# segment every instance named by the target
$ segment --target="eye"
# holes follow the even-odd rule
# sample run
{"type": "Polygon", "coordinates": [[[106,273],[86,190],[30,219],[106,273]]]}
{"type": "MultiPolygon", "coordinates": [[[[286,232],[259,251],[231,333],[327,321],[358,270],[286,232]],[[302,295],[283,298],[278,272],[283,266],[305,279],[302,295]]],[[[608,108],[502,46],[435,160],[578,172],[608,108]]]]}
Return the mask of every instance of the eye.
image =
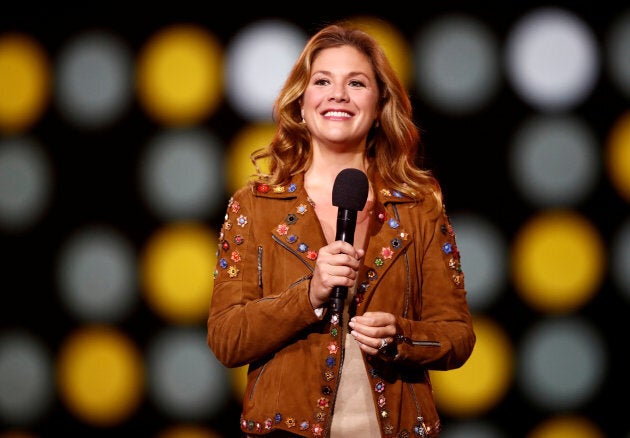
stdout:
{"type": "Polygon", "coordinates": [[[349,83],[350,86],[355,87],[365,87],[365,83],[359,80],[351,80],[349,83]]]}
{"type": "Polygon", "coordinates": [[[330,83],[331,82],[327,79],[321,78],[319,79],[317,79],[314,81],[314,85],[326,85],[330,83]]]}

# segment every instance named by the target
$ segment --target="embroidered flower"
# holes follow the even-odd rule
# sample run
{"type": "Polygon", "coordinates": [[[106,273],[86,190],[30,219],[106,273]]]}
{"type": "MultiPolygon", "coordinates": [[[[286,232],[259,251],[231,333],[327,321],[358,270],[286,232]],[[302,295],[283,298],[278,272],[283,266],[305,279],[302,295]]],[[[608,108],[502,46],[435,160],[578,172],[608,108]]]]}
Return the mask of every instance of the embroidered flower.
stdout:
{"type": "Polygon", "coordinates": [[[297,189],[297,185],[295,183],[291,183],[288,188],[288,191],[292,193],[296,191],[297,189]]]}
{"type": "Polygon", "coordinates": [[[452,245],[448,242],[446,242],[446,243],[442,245],[442,249],[446,254],[450,254],[452,251],[452,245]]]}
{"type": "Polygon", "coordinates": [[[237,263],[241,261],[241,257],[239,252],[237,251],[233,251],[231,255],[231,260],[236,263],[237,263]]]}
{"type": "Polygon", "coordinates": [[[219,265],[224,269],[228,267],[227,260],[225,258],[221,258],[219,261],[219,265]]]}
{"type": "Polygon", "coordinates": [[[223,226],[226,231],[227,231],[231,230],[232,226],[232,222],[230,221],[226,221],[223,226]]]}
{"type": "Polygon", "coordinates": [[[315,260],[317,257],[317,253],[318,252],[309,250],[308,252],[307,250],[307,258],[311,260],[315,260]]]}
{"type": "Polygon", "coordinates": [[[265,193],[269,192],[270,188],[271,187],[267,184],[257,184],[256,186],[256,190],[260,193],[265,193]]]}
{"type": "Polygon", "coordinates": [[[285,187],[283,186],[274,186],[273,189],[274,192],[277,193],[283,193],[285,191],[285,187]]]}
{"type": "Polygon", "coordinates": [[[283,223],[278,225],[276,231],[281,235],[286,235],[288,232],[289,228],[287,224],[285,223],[283,223]]]}
{"type": "Polygon", "coordinates": [[[339,349],[339,346],[337,342],[336,341],[332,341],[327,347],[330,354],[333,355],[337,353],[339,349]]]}
{"type": "Polygon", "coordinates": [[[290,243],[295,243],[298,239],[298,237],[297,236],[292,234],[287,236],[287,241],[290,243]]]}
{"type": "Polygon", "coordinates": [[[322,424],[314,424],[312,428],[312,431],[313,435],[318,437],[323,435],[322,434],[324,433],[324,428],[320,425],[322,424]]]}
{"type": "Polygon", "coordinates": [[[308,245],[307,245],[304,243],[300,243],[297,248],[298,251],[301,252],[306,252],[308,249],[308,245]]]}
{"type": "Polygon", "coordinates": [[[378,397],[377,402],[378,406],[382,408],[383,407],[384,407],[386,403],[386,399],[384,395],[382,394],[381,393],[378,397]]]}
{"type": "Polygon", "coordinates": [[[389,247],[383,247],[381,251],[381,255],[386,259],[391,259],[393,254],[393,250],[389,247]]]}
{"type": "Polygon", "coordinates": [[[230,207],[232,212],[237,214],[240,209],[240,203],[238,201],[234,201],[230,207]]]}
{"type": "Polygon", "coordinates": [[[317,403],[320,410],[324,410],[324,409],[329,407],[329,399],[324,397],[320,397],[322,398],[319,398],[317,403]]]}
{"type": "Polygon", "coordinates": [[[307,205],[303,204],[300,204],[297,208],[297,213],[304,215],[308,210],[307,205]]]}
{"type": "Polygon", "coordinates": [[[387,213],[384,211],[379,211],[377,214],[377,219],[380,223],[384,223],[386,221],[387,217],[387,213]]]}
{"type": "Polygon", "coordinates": [[[242,244],[244,241],[244,240],[243,236],[239,234],[239,235],[234,236],[234,242],[238,245],[242,244]]]}
{"type": "Polygon", "coordinates": [[[391,228],[394,229],[398,228],[400,224],[399,223],[396,219],[392,218],[390,219],[389,219],[388,223],[391,228]]]}
{"type": "Polygon", "coordinates": [[[380,191],[382,195],[387,196],[391,196],[391,192],[387,189],[381,189],[381,191],[380,191]]]}
{"type": "Polygon", "coordinates": [[[232,266],[230,266],[227,271],[230,278],[233,278],[237,276],[239,272],[239,271],[236,267],[232,266]]]}
{"type": "Polygon", "coordinates": [[[303,430],[307,430],[309,427],[310,426],[308,422],[304,420],[300,423],[300,429],[303,430]]]}
{"type": "Polygon", "coordinates": [[[291,417],[288,417],[285,423],[289,428],[295,427],[296,423],[295,419],[291,417]]]}
{"type": "Polygon", "coordinates": [[[225,241],[224,240],[221,244],[221,246],[223,250],[224,251],[228,251],[230,247],[229,242],[225,241]]]}
{"type": "Polygon", "coordinates": [[[378,393],[382,393],[383,392],[385,388],[385,384],[383,381],[379,381],[375,386],[374,390],[378,393]]]}
{"type": "Polygon", "coordinates": [[[265,430],[270,430],[273,424],[272,420],[271,418],[267,418],[264,422],[264,426],[265,430]]]}
{"type": "Polygon", "coordinates": [[[247,217],[243,215],[240,215],[237,219],[237,224],[242,227],[244,227],[248,222],[247,217]]]}
{"type": "Polygon", "coordinates": [[[374,261],[375,266],[380,267],[382,267],[384,264],[383,258],[377,257],[374,261]]]}

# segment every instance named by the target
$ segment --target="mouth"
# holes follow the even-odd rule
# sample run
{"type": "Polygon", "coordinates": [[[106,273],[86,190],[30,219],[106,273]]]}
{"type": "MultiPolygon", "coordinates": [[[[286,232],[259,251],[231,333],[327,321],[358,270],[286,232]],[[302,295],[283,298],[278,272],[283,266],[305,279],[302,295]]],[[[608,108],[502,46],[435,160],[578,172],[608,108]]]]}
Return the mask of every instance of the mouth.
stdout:
{"type": "Polygon", "coordinates": [[[342,111],[328,111],[323,114],[323,116],[327,117],[340,118],[350,118],[352,115],[350,113],[342,111]]]}

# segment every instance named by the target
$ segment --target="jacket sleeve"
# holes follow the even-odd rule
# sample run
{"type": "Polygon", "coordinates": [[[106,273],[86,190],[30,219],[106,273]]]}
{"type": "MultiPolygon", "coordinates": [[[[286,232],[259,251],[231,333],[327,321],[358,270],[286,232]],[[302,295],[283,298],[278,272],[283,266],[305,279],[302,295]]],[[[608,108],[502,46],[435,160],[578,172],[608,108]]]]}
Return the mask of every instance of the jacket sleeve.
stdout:
{"type": "MultiPolygon", "coordinates": [[[[266,357],[281,347],[301,330],[319,320],[312,308],[308,296],[310,277],[303,272],[296,272],[296,277],[277,285],[263,285],[263,269],[272,269],[263,264],[265,251],[278,251],[271,237],[271,231],[265,218],[274,207],[269,205],[263,207],[258,204],[274,202],[254,195],[251,188],[245,187],[234,194],[229,202],[220,235],[213,289],[207,322],[207,343],[217,359],[227,367],[237,367],[266,357]],[[272,290],[274,286],[279,290],[272,290]]],[[[272,265],[281,269],[280,263],[272,265]]]]}
{"type": "Polygon", "coordinates": [[[419,292],[413,299],[414,314],[407,317],[398,316],[397,323],[402,331],[397,337],[397,361],[423,364],[427,369],[446,370],[461,367],[472,353],[476,338],[473,328],[472,317],[467,303],[463,272],[460,261],[460,255],[456,244],[455,233],[444,208],[434,198],[429,197],[420,209],[420,228],[416,243],[416,272],[418,272],[419,292]]]}

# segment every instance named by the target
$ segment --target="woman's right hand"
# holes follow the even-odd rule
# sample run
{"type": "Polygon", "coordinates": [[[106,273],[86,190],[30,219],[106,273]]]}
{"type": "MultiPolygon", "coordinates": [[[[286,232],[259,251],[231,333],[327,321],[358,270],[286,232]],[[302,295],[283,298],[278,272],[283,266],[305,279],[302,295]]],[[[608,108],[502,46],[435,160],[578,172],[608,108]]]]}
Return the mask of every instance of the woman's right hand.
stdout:
{"type": "Polygon", "coordinates": [[[344,286],[349,288],[353,286],[356,281],[361,260],[365,253],[364,249],[356,249],[349,243],[341,240],[337,240],[323,247],[319,250],[309,290],[309,298],[314,309],[321,307],[328,302],[330,293],[335,286],[344,286]]]}

